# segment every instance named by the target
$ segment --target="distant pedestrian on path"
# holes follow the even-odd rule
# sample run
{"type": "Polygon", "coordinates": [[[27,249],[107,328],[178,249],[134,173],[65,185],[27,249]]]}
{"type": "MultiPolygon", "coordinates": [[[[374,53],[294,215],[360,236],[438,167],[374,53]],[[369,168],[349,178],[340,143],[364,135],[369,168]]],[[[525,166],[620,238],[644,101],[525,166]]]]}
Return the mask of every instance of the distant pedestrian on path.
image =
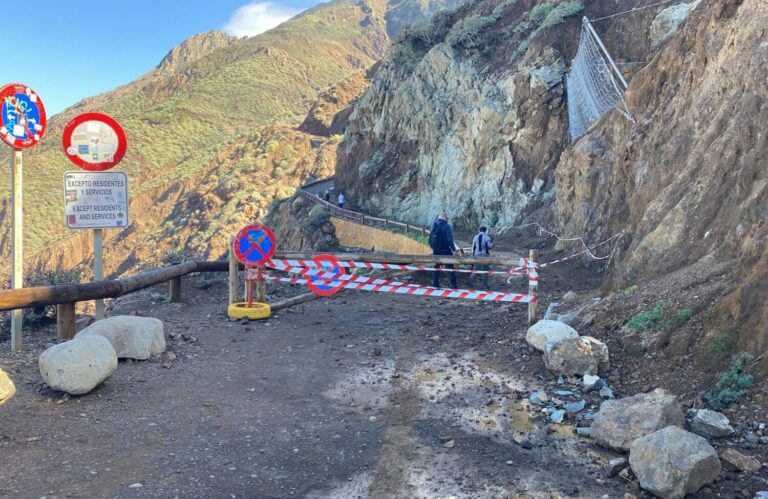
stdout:
{"type": "MultiPolygon", "coordinates": [[[[490,250],[493,246],[492,240],[487,233],[487,226],[481,226],[474,237],[472,245],[472,256],[476,258],[490,258],[490,250]]],[[[473,265],[473,270],[488,271],[489,269],[489,265],[481,264],[473,265]]],[[[489,289],[488,278],[488,274],[484,273],[482,276],[484,289],[489,289]]],[[[469,282],[470,287],[472,286],[476,275],[474,273],[470,275],[469,282]]]]}
{"type": "MultiPolygon", "coordinates": [[[[446,212],[441,212],[431,228],[429,238],[429,244],[433,251],[433,255],[450,256],[454,255],[459,249],[453,239],[451,227],[447,220],[448,218],[446,212]]],[[[435,268],[437,269],[433,274],[433,287],[440,288],[440,281],[441,265],[436,263],[435,268]]],[[[456,273],[451,270],[450,275],[451,288],[455,289],[458,287],[456,273]]],[[[445,264],[446,269],[455,269],[454,264],[445,264]]]]}
{"type": "Polygon", "coordinates": [[[330,189],[326,189],[325,193],[324,194],[324,198],[326,202],[330,202],[330,189]]]}
{"type": "Polygon", "coordinates": [[[341,191],[338,196],[338,207],[344,209],[345,199],[344,195],[341,191]]]}

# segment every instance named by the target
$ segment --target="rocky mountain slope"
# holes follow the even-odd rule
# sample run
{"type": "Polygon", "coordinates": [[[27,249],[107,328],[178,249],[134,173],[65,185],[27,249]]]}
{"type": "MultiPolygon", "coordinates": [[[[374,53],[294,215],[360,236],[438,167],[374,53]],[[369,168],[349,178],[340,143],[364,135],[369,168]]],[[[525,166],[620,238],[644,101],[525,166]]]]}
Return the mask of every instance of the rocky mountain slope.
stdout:
{"type": "MultiPolygon", "coordinates": [[[[213,192],[248,191],[248,196],[238,194],[238,211],[249,205],[251,216],[263,216],[274,196],[286,196],[309,175],[320,172],[304,167],[304,161],[325,163],[325,152],[313,157],[325,141],[314,136],[312,126],[304,136],[291,129],[303,121],[318,94],[351,75],[359,75],[386,54],[391,32],[450,4],[442,2],[415,2],[412,10],[406,9],[411,2],[389,3],[383,0],[336,0],[308,10],[276,28],[253,38],[235,39],[217,31],[195,35],[171,51],[156,68],[130,84],[84,100],[51,119],[44,143],[25,155],[25,227],[26,255],[31,266],[81,262],[88,254],[87,234],[67,230],[64,224],[61,182],[63,171],[76,169],[65,160],[59,146],[63,125],[79,112],[98,111],[112,115],[123,125],[129,138],[129,152],[119,168],[129,173],[132,224],[124,231],[109,231],[108,238],[126,242],[129,260],[118,259],[111,268],[122,271],[137,263],[157,263],[144,258],[169,244],[155,245],[168,231],[153,232],[160,221],[184,237],[172,237],[174,251],[181,253],[195,249],[197,256],[218,256],[223,240],[205,248],[198,243],[198,216],[172,209],[170,193],[195,192],[194,182],[203,182],[197,194],[202,198],[213,192]],[[225,185],[221,189],[209,187],[215,183],[225,185]],[[278,150],[285,156],[273,157],[278,150]]],[[[0,258],[9,255],[9,175],[0,176],[0,258]]],[[[231,231],[238,218],[227,213],[219,222],[216,213],[207,214],[206,230],[217,234],[231,231]]],[[[346,94],[341,100],[348,103],[366,86],[359,76],[351,85],[336,88],[346,94]]],[[[8,148],[0,148],[0,162],[7,162],[8,148]]],[[[227,193],[215,205],[232,202],[227,193]]],[[[338,131],[330,122],[327,136],[338,131]]],[[[319,106],[335,110],[333,102],[319,106]]],[[[107,248],[121,256],[124,251],[107,248]]],[[[192,212],[196,202],[189,201],[192,212]]]]}
{"type": "Polygon", "coordinates": [[[667,348],[672,341],[674,354],[700,363],[727,362],[727,352],[745,350],[761,355],[767,345],[768,265],[766,210],[768,203],[765,126],[768,121],[766,78],[768,4],[759,0],[708,0],[660,6],[602,20],[594,24],[630,82],[626,98],[636,123],[610,112],[573,144],[567,136],[568,93],[563,77],[577,48],[582,14],[595,19],[648,2],[562,2],[478,0],[451,14],[439,14],[431,25],[414,26],[395,47],[355,107],[339,153],[337,181],[355,203],[373,212],[428,224],[443,207],[458,225],[490,224],[498,229],[536,219],[566,234],[583,235],[594,242],[626,231],[609,269],[606,293],[640,282],[633,311],[610,301],[591,319],[606,326],[606,334],[620,328],[632,314],[661,303],[667,317],[680,309],[693,311],[695,319],[680,331],[648,332],[643,346],[667,348]]]}

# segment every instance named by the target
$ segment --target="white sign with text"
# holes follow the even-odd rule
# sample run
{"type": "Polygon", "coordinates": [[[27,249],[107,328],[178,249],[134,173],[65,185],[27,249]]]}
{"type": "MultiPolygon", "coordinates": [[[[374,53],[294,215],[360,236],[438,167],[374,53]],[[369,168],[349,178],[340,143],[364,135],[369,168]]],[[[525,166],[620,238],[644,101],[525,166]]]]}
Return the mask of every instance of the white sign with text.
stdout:
{"type": "Polygon", "coordinates": [[[75,229],[98,228],[120,228],[128,226],[128,198],[127,175],[123,172],[66,172],[64,176],[65,206],[65,216],[67,227],[75,229]]]}

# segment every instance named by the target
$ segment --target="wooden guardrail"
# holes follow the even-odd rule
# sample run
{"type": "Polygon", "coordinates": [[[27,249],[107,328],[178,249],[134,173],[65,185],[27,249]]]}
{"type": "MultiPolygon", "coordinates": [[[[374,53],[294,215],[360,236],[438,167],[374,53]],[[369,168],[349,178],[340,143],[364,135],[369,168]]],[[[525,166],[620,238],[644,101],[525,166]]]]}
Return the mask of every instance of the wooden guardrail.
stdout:
{"type": "Polygon", "coordinates": [[[299,194],[315,203],[319,203],[328,208],[330,212],[338,217],[358,222],[366,225],[379,226],[387,229],[391,227],[400,227],[407,233],[412,231],[425,237],[429,235],[429,229],[422,227],[385,218],[376,217],[353,211],[341,208],[334,204],[322,198],[302,189],[298,189],[299,194]]]}
{"type": "MultiPolygon", "coordinates": [[[[7,290],[0,291],[0,311],[6,311],[52,305],[57,305],[57,334],[60,339],[72,339],[75,331],[75,306],[77,302],[108,298],[114,298],[166,282],[170,282],[169,293],[171,302],[179,302],[181,297],[181,277],[192,273],[213,272],[230,272],[229,298],[231,302],[237,298],[237,272],[244,267],[230,255],[229,261],[204,261],[194,260],[147,272],[127,278],[86,283],[57,285],[7,290]]],[[[491,265],[516,266],[517,260],[506,258],[484,258],[425,255],[407,255],[364,253],[331,253],[340,260],[361,260],[374,263],[426,264],[491,265]]],[[[290,259],[311,259],[316,254],[303,252],[276,252],[273,258],[290,259]]]]}

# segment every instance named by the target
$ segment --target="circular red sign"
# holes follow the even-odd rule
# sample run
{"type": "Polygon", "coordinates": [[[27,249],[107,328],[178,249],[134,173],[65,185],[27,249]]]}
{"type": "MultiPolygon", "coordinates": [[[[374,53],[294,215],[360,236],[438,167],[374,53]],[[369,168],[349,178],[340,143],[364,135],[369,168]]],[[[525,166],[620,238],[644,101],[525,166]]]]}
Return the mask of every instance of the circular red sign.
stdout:
{"type": "Polygon", "coordinates": [[[46,113],[42,101],[34,91],[25,85],[16,83],[0,87],[0,139],[16,149],[24,149],[33,147],[41,140],[45,133],[47,124],[46,113]]]}
{"type": "Polygon", "coordinates": [[[122,161],[127,150],[127,137],[121,125],[111,117],[100,113],[91,112],[79,115],[72,119],[64,128],[62,136],[62,145],[65,155],[77,166],[88,171],[104,171],[112,168],[122,161]]]}
{"type": "MultiPolygon", "coordinates": [[[[307,285],[317,295],[328,297],[334,295],[343,288],[345,282],[337,279],[327,278],[311,278],[307,285]]],[[[318,264],[317,270],[313,271],[319,274],[331,272],[338,276],[345,274],[345,269],[339,265],[339,261],[334,256],[325,254],[320,254],[311,259],[318,264]]]]}
{"type": "Polygon", "coordinates": [[[247,266],[255,266],[263,264],[270,260],[276,249],[276,240],[274,234],[267,226],[258,223],[243,227],[237,234],[233,242],[233,248],[236,258],[242,263],[247,266]]]}

